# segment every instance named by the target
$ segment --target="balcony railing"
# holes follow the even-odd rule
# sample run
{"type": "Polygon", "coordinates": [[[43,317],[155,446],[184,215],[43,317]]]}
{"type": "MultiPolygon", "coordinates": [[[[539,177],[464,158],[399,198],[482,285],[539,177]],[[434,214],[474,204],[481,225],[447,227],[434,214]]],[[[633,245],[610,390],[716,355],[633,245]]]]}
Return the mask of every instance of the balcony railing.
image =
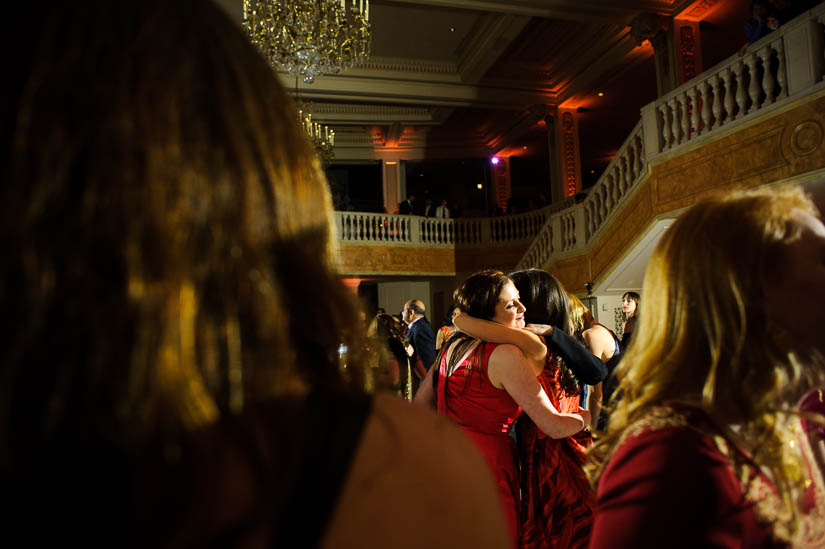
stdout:
{"type": "Polygon", "coordinates": [[[335,223],[339,240],[343,243],[356,243],[362,245],[418,245],[451,247],[456,246],[484,246],[515,243],[526,243],[532,241],[540,232],[550,216],[554,213],[568,208],[573,204],[572,199],[544,208],[521,214],[488,218],[444,219],[405,215],[378,214],[354,212],[335,212],[335,223]]]}

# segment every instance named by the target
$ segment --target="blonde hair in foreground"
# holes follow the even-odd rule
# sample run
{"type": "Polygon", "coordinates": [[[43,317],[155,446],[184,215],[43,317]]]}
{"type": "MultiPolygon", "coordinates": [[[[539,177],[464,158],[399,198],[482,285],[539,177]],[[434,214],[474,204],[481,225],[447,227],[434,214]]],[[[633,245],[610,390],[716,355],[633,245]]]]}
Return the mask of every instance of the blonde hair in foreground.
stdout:
{"type": "Polygon", "coordinates": [[[655,406],[670,401],[682,401],[701,407],[720,425],[741,424],[741,441],[752,454],[754,461],[768,471],[793,518],[792,531],[797,521],[798,506],[795,500],[804,468],[798,456],[784,442],[783,402],[790,402],[807,385],[801,381],[813,368],[803,371],[799,364],[814,357],[797,357],[784,330],[768,318],[762,298],[768,290],[761,276],[782,246],[800,238],[801,228],[793,219],[799,211],[819,216],[809,197],[796,187],[785,187],[734,193],[706,200],[686,211],[663,236],[651,258],[645,276],[639,326],[633,342],[616,371],[620,384],[614,394],[622,395],[611,415],[608,429],[593,448],[588,472],[595,485],[627,428],[655,406]]]}

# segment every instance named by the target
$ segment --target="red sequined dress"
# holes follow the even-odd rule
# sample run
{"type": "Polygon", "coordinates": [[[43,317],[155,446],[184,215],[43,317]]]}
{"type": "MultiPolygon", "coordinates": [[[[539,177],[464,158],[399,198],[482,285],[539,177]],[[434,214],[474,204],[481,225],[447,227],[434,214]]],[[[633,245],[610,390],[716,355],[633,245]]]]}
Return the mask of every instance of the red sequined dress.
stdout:
{"type": "MultiPolygon", "coordinates": [[[[587,547],[594,518],[596,499],[582,467],[585,461],[586,448],[593,442],[588,431],[581,431],[575,435],[559,439],[548,438],[525,414],[519,422],[519,449],[522,464],[521,479],[522,498],[520,547],[532,549],[561,548],[580,548],[587,547]]],[[[550,354],[539,380],[552,403],[560,412],[571,413],[578,411],[580,391],[570,394],[563,390],[560,381],[560,374],[555,355],[550,354]]]]}

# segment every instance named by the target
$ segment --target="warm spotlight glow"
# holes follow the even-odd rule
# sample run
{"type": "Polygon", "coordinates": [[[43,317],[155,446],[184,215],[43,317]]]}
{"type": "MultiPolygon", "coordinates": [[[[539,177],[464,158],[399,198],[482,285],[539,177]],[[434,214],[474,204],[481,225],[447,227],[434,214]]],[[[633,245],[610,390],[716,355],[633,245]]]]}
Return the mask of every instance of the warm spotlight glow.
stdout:
{"type": "Polygon", "coordinates": [[[498,165],[498,164],[500,160],[497,156],[493,156],[491,159],[491,163],[494,165],[498,165]]]}
{"type": "Polygon", "coordinates": [[[598,96],[601,97],[605,96],[604,95],[604,93],[602,92],[598,92],[598,96]]]}
{"type": "Polygon", "coordinates": [[[483,187],[482,183],[478,183],[477,185],[477,189],[483,189],[483,187]]]}
{"type": "Polygon", "coordinates": [[[529,148],[527,146],[523,146],[523,150],[527,150],[529,148]]]}

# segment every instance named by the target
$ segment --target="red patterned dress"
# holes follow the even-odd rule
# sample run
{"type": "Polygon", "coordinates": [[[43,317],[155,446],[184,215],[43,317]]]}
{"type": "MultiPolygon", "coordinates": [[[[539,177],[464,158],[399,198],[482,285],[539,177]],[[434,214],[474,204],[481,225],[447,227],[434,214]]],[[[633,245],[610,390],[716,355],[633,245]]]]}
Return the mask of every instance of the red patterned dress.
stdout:
{"type": "MultiPolygon", "coordinates": [[[[547,438],[525,414],[520,421],[519,446],[522,467],[521,476],[522,501],[520,547],[532,549],[559,548],[580,548],[587,547],[593,522],[596,499],[582,468],[585,459],[586,449],[592,442],[589,432],[581,432],[574,436],[558,439],[547,438]]],[[[580,394],[568,394],[562,389],[559,378],[560,374],[555,355],[550,354],[544,369],[538,379],[554,406],[561,412],[577,412],[580,394]]]]}
{"type": "Polygon", "coordinates": [[[489,465],[503,505],[504,515],[511,533],[512,547],[516,546],[519,525],[518,514],[519,488],[518,455],[515,443],[509,432],[515,420],[522,410],[506,391],[493,386],[487,375],[487,365],[490,357],[497,344],[481,343],[454,371],[445,381],[446,367],[446,354],[441,360],[437,382],[437,405],[439,413],[457,422],[474,442],[489,465]]]}

